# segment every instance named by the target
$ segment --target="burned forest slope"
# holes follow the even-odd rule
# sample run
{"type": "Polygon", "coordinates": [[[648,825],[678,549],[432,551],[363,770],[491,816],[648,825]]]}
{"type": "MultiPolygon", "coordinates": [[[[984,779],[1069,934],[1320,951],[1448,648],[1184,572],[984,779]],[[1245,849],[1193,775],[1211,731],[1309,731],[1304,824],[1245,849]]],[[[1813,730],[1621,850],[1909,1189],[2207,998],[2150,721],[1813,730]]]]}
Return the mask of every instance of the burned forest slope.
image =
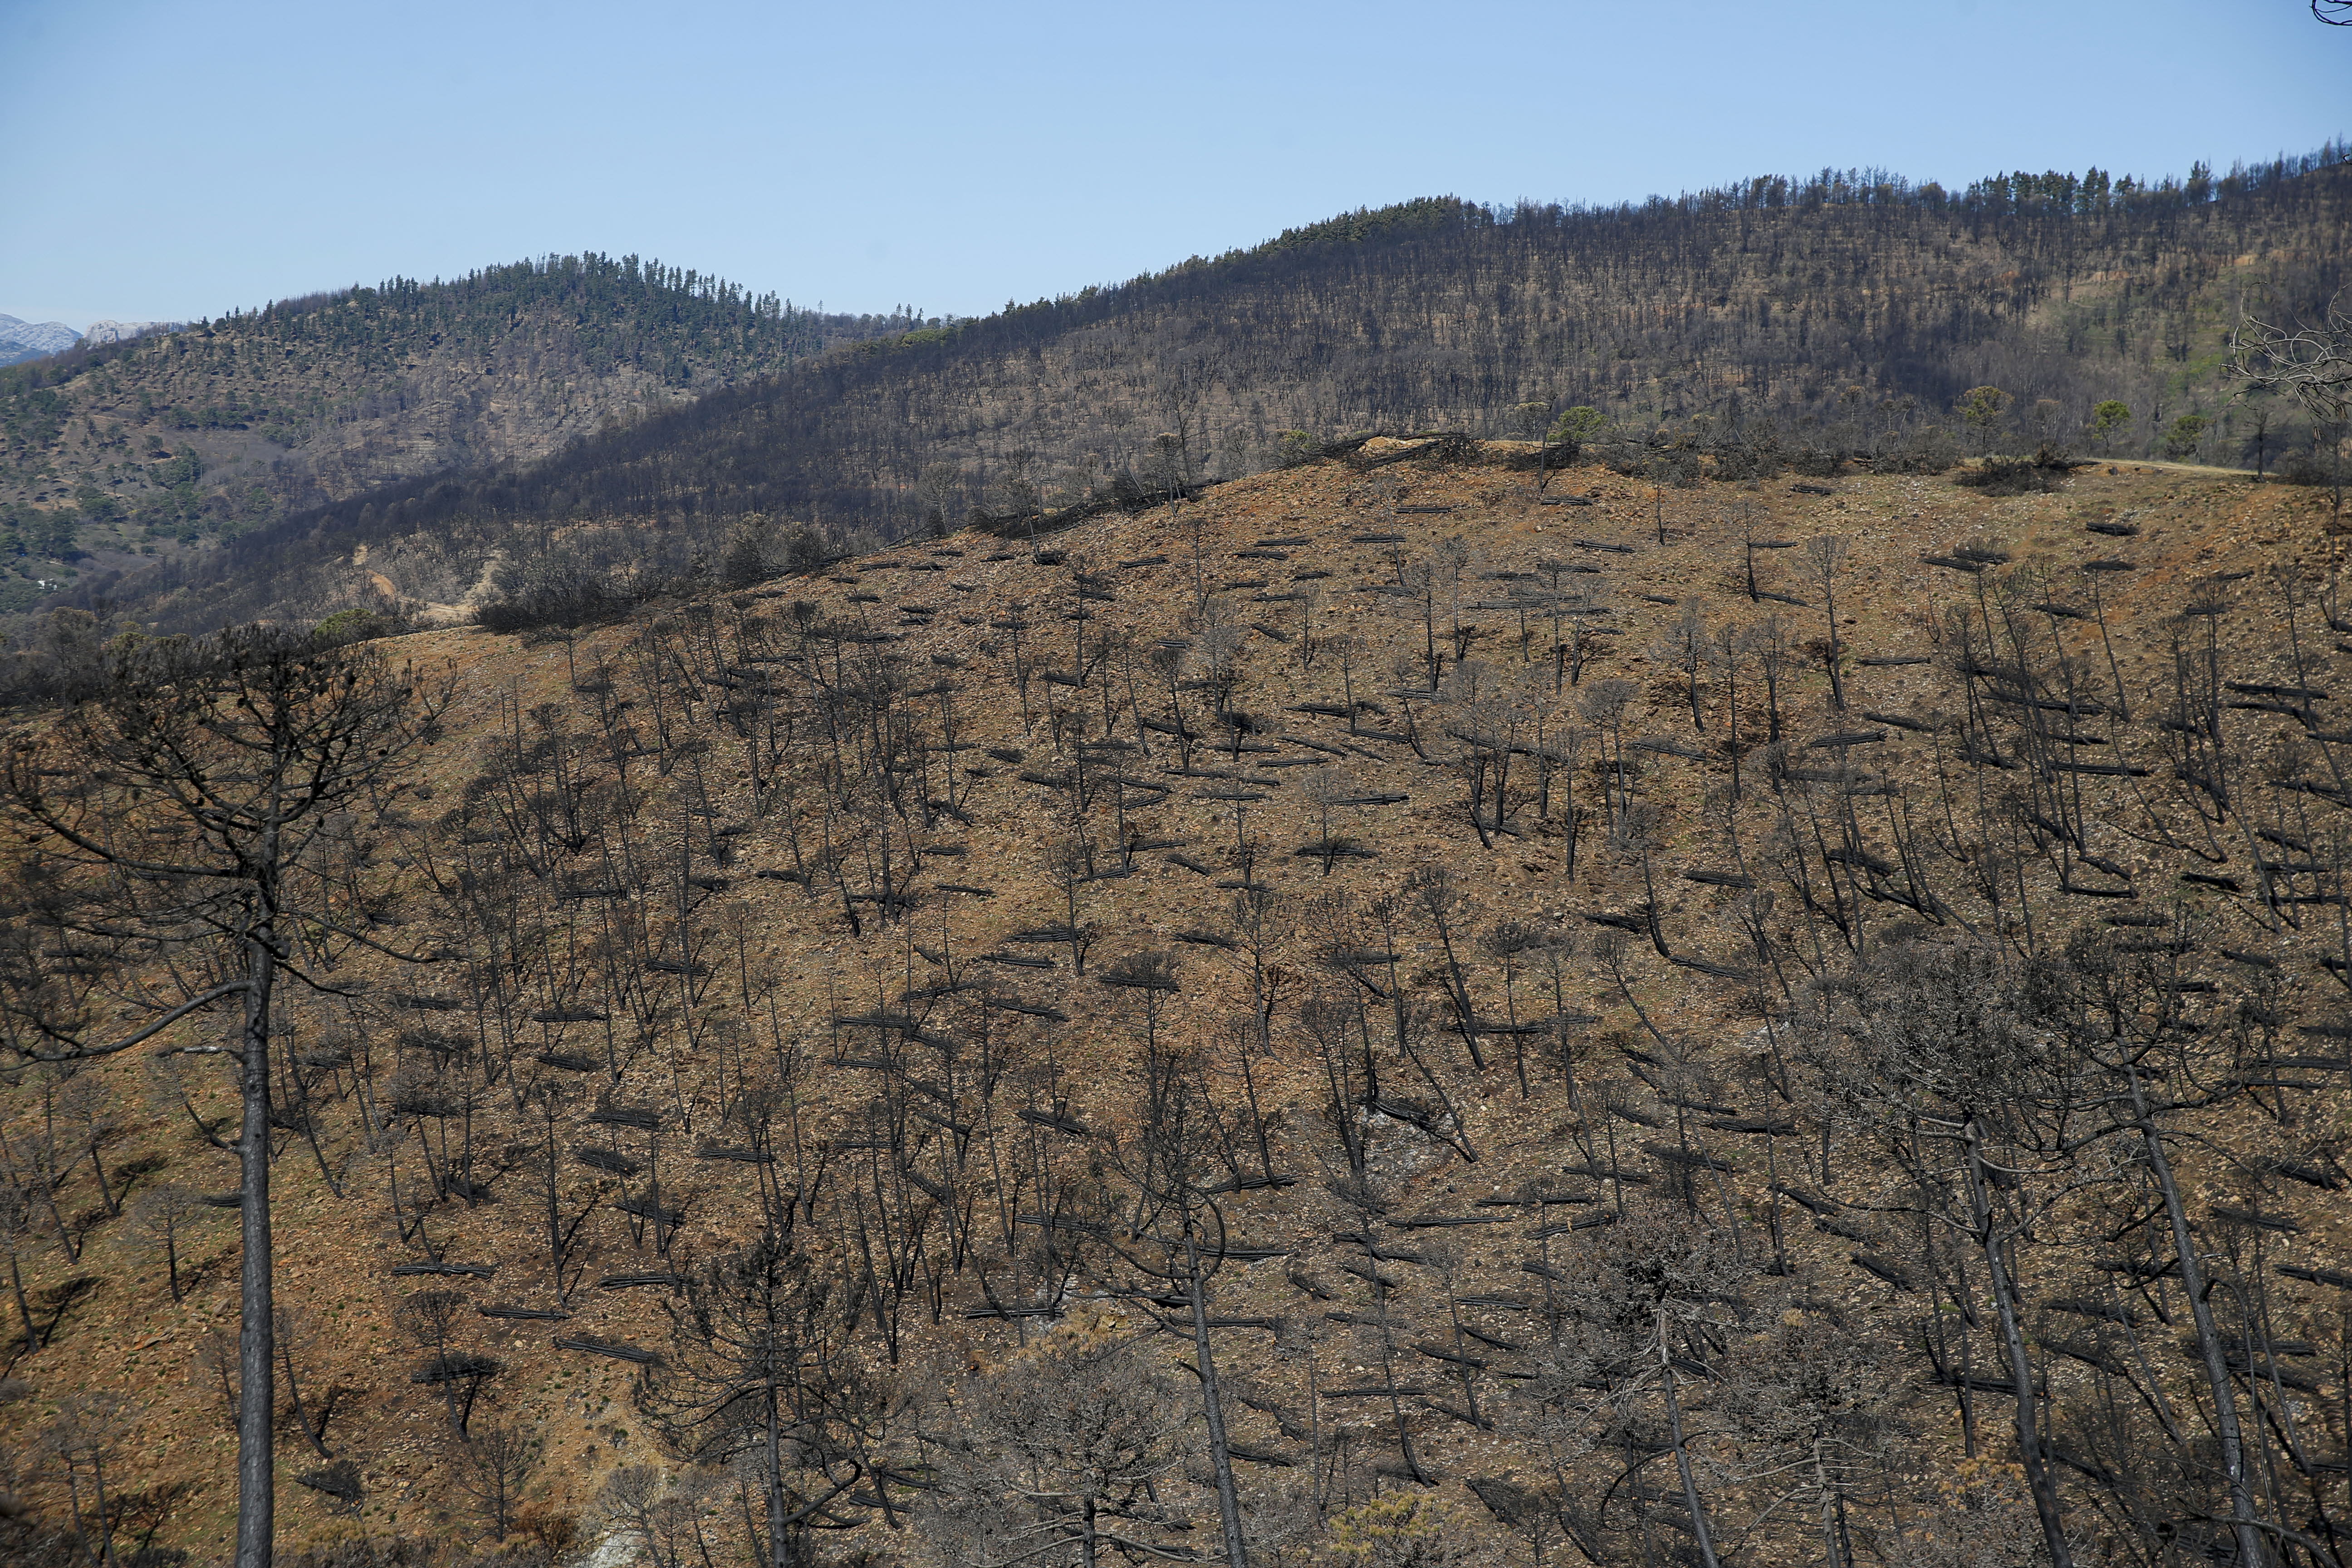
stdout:
{"type": "MultiPolygon", "coordinates": [[[[2058,491],[2000,498],[1935,477],[1871,474],[1665,491],[1584,467],[1538,490],[1505,448],[1381,443],[1028,543],[966,531],[578,632],[427,631],[383,646],[457,685],[428,760],[355,825],[350,919],[420,963],[341,948],[331,991],[281,992],[274,1174],[289,1404],[278,1447],[287,1549],[564,1552],[605,1539],[666,1562],[732,1559],[781,1518],[806,1563],[1073,1562],[1082,1524],[1180,1560],[1219,1553],[1221,1474],[1253,1561],[1474,1562],[2027,1562],[2054,1535],[2085,1563],[2231,1552],[2231,1519],[2326,1542],[2345,1528],[2352,1247],[2347,1229],[2352,665],[2325,496],[2152,463],[2077,469],[2058,491]],[[770,1469],[749,1387],[777,1390],[791,1450],[770,1469]]],[[[64,1541],[99,1455],[123,1544],[225,1561],[234,1497],[220,1336],[236,1326],[235,1163],[209,1143],[237,1104],[218,1057],[138,1053],[0,1089],[13,1295],[0,1330],[19,1551],[64,1541]]],[[[56,900],[9,907],[8,983],[138,1017],[172,983],[42,923],[56,900]]],[[[233,1023],[203,1014],[161,1038],[202,1047],[233,1023]]]]}

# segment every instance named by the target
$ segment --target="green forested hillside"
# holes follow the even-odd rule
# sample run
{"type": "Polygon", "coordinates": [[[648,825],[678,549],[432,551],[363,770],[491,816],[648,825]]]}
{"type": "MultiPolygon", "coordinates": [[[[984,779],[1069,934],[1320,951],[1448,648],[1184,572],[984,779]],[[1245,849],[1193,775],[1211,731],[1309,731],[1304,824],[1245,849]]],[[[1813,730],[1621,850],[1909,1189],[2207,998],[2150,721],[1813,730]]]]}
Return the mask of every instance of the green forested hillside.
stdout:
{"type": "Polygon", "coordinates": [[[789,365],[843,340],[918,325],[911,317],[822,316],[695,272],[590,253],[490,268],[446,283],[404,279],[290,300],[119,344],[100,345],[0,371],[0,547],[15,569],[0,588],[0,609],[24,609],[40,589],[93,561],[116,568],[178,546],[225,537],[393,481],[477,465],[537,458],[607,426],[789,365]]]}

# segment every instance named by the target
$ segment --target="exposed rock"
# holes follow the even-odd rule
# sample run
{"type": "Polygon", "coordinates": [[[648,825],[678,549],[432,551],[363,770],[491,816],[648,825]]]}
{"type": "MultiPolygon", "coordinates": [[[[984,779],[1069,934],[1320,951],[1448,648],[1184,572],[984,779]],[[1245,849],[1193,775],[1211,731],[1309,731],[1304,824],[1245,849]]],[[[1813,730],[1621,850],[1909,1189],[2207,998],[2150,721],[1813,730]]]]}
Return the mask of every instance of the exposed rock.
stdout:
{"type": "Polygon", "coordinates": [[[107,319],[92,321],[84,337],[90,343],[106,343],[126,341],[158,331],[173,331],[184,326],[185,322],[148,321],[128,321],[107,319]]]}
{"type": "Polygon", "coordinates": [[[11,363],[59,353],[73,346],[80,335],[60,321],[32,323],[0,312],[0,363],[11,363]]]}

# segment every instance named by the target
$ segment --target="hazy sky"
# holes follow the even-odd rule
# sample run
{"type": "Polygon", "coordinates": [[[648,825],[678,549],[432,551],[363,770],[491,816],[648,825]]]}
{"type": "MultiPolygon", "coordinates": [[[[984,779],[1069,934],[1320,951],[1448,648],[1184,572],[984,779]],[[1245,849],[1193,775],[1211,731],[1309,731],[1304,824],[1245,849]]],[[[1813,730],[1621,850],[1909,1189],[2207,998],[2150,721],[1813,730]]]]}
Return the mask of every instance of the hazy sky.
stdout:
{"type": "Polygon", "coordinates": [[[978,312],[1253,242],[1336,211],[1425,195],[1613,202],[1769,173],[1874,164],[1953,184],[2015,166],[2156,174],[2310,148],[2352,129],[2352,32],[2314,23],[2303,0],[1879,0],[1864,3],[1438,4],[759,4],[280,3],[277,0],[0,0],[0,310],[33,320],[193,318],[391,274],[429,278],[552,251],[638,252],[832,309],[978,312]]]}

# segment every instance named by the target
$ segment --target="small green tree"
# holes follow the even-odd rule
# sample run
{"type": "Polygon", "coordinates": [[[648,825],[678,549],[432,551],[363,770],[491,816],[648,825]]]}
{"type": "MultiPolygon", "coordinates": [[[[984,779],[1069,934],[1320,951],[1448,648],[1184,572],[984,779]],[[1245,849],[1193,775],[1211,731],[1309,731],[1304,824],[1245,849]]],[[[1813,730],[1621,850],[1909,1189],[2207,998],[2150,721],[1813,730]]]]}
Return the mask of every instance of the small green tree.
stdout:
{"type": "Polygon", "coordinates": [[[1575,405],[1564,411],[1552,425],[1549,437],[1551,444],[1568,448],[1568,455],[1572,458],[1577,448],[1599,436],[1610,422],[1600,410],[1590,405],[1575,405]]]}
{"type": "Polygon", "coordinates": [[[2097,445],[2102,456],[2110,455],[2114,439],[2128,429],[2132,419],[2130,407],[2121,400],[2106,399],[2095,405],[2086,431],[2089,439],[2097,445]]]}
{"type": "Polygon", "coordinates": [[[1987,454],[2001,419],[2013,400],[2012,395],[1997,387],[1982,384],[1965,393],[1955,406],[1976,441],[1979,455],[1987,454]]]}
{"type": "MultiPolygon", "coordinates": [[[[1557,449],[1566,463],[1574,461],[1582,444],[1595,437],[1607,425],[1606,417],[1591,405],[1576,405],[1563,412],[1540,439],[1538,456],[1538,492],[1548,486],[1551,457],[1557,449]]],[[[1534,430],[1542,431],[1543,404],[1529,403],[1519,405],[1516,414],[1527,420],[1534,430]]]]}
{"type": "Polygon", "coordinates": [[[2196,456],[2203,436],[2210,423],[2206,416],[2193,413],[2179,416],[2166,430],[2163,447],[2167,458],[2178,461],[2189,460],[2196,456]]]}
{"type": "Polygon", "coordinates": [[[1301,429],[1286,429],[1277,433],[1277,450],[1280,466],[1287,468],[1299,466],[1313,459],[1321,445],[1313,433],[1301,429]]]}

